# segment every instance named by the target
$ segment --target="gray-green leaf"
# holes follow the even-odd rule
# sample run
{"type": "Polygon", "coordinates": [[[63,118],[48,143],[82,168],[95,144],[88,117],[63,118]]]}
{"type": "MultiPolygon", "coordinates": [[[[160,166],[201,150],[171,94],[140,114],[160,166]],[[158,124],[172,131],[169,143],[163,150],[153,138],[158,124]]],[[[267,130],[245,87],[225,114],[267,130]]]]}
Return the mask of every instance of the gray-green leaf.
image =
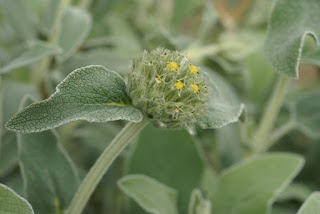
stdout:
{"type": "MultiPolygon", "coordinates": [[[[23,134],[17,134],[19,152],[18,150],[19,163],[22,175],[25,193],[27,199],[32,205],[35,212],[44,214],[49,213],[58,213],[68,206],[80,182],[76,171],[70,158],[58,141],[58,137],[56,133],[50,130],[41,133],[23,134]]],[[[29,97],[25,99],[23,99],[21,107],[27,106],[33,102],[29,97]]]]}
{"type": "Polygon", "coordinates": [[[58,33],[58,45],[63,49],[63,53],[57,56],[57,58],[60,62],[65,60],[70,57],[85,40],[91,28],[91,17],[89,13],[79,8],[74,7],[72,8],[65,8],[62,15],[60,27],[58,33]]]}
{"type": "MultiPolygon", "coordinates": [[[[19,104],[21,100],[25,94],[29,94],[37,98],[37,90],[31,85],[24,84],[20,83],[15,83],[8,81],[4,81],[1,93],[1,101],[0,108],[1,112],[0,113],[0,117],[2,120],[0,125],[0,129],[4,129],[5,122],[7,121],[15,114],[19,111],[19,104]]],[[[0,177],[5,175],[15,168],[18,164],[17,157],[17,141],[15,133],[3,130],[2,135],[0,139],[0,177]]]]}
{"type": "Polygon", "coordinates": [[[161,183],[154,179],[144,175],[127,175],[118,181],[118,184],[125,193],[132,198],[142,207],[148,212],[154,214],[178,214],[176,206],[177,199],[177,195],[175,190],[161,183]]]}
{"type": "Polygon", "coordinates": [[[3,214],[32,214],[34,213],[30,204],[23,198],[18,195],[12,190],[6,186],[2,184],[0,184],[0,213],[3,214]]]}
{"type": "Polygon", "coordinates": [[[295,200],[300,201],[302,202],[308,198],[308,197],[312,192],[311,188],[308,186],[304,184],[300,183],[291,183],[277,198],[277,202],[282,202],[290,200],[295,200]]]}
{"type": "Polygon", "coordinates": [[[217,185],[217,189],[211,198],[212,206],[215,214],[244,214],[253,213],[266,214],[270,209],[270,207],[276,195],[286,187],[298,173],[303,165],[304,161],[303,158],[297,155],[282,153],[268,154],[251,159],[243,163],[224,172],[221,177],[217,185]]]}
{"type": "Polygon", "coordinates": [[[10,130],[23,133],[38,132],[50,129],[69,122],[77,120],[86,120],[90,122],[104,122],[116,120],[124,120],[136,122],[141,121],[142,117],[140,111],[132,107],[126,92],[126,85],[120,76],[115,72],[108,70],[102,66],[89,66],[81,68],[75,70],[63,81],[57,86],[56,91],[51,97],[44,101],[32,104],[23,110],[6,123],[6,127],[10,130]]]}
{"type": "Polygon", "coordinates": [[[244,105],[239,102],[235,92],[223,78],[217,74],[210,70],[206,70],[204,74],[206,77],[206,83],[208,88],[210,92],[208,102],[208,113],[205,115],[197,119],[198,123],[201,127],[205,129],[212,128],[219,128],[224,126],[230,123],[238,121],[240,116],[242,115],[244,109],[244,105]]]}
{"type": "Polygon", "coordinates": [[[41,42],[36,42],[25,52],[23,53],[18,57],[0,69],[0,74],[5,73],[17,68],[29,65],[38,61],[47,56],[53,55],[57,54],[61,52],[61,50],[59,47],[51,45],[47,43],[41,42]]]}
{"type": "Polygon", "coordinates": [[[305,36],[308,34],[312,35],[316,39],[318,46],[320,43],[319,41],[320,37],[320,27],[319,23],[320,17],[320,0],[282,0],[280,1],[276,1],[273,10],[269,24],[269,27],[265,44],[265,55],[274,70],[281,74],[291,77],[298,78],[298,67],[301,56],[301,53],[305,36]]]}
{"type": "Polygon", "coordinates": [[[320,192],[314,192],[313,194],[309,196],[305,202],[303,204],[299,210],[297,214],[315,214],[319,212],[320,208],[320,192]]]}
{"type": "MultiPolygon", "coordinates": [[[[128,172],[130,174],[143,174],[152,177],[176,190],[179,196],[178,201],[178,208],[181,213],[187,213],[190,195],[193,189],[198,187],[202,178],[202,173],[204,170],[204,163],[196,144],[188,132],[183,130],[178,131],[158,129],[149,124],[141,133],[139,137],[133,153],[129,161],[128,172]]],[[[129,213],[144,213],[137,210],[137,206],[132,206],[129,213]]]]}
{"type": "Polygon", "coordinates": [[[293,121],[297,124],[296,127],[307,135],[314,138],[320,138],[320,131],[319,133],[320,125],[320,91],[313,91],[297,99],[294,104],[295,121],[293,121]]]}
{"type": "Polygon", "coordinates": [[[25,41],[29,39],[33,39],[35,37],[36,31],[36,26],[31,12],[23,0],[0,0],[0,9],[2,9],[3,17],[4,15],[5,24],[15,33],[12,35],[22,41],[25,41]]]}

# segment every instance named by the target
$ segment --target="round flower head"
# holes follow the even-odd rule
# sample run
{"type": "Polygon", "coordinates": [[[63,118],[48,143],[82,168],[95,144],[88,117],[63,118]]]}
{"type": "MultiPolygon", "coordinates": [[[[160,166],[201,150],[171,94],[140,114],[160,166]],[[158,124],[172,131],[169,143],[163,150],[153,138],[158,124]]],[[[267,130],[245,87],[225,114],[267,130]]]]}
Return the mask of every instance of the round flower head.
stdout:
{"type": "Polygon", "coordinates": [[[181,127],[190,127],[195,122],[197,117],[205,114],[207,109],[206,104],[208,91],[203,77],[199,68],[191,63],[185,56],[176,51],[171,51],[163,48],[159,48],[150,52],[146,51],[132,58],[132,70],[129,76],[128,92],[132,100],[132,104],[143,112],[157,126],[172,128],[181,127]]]}

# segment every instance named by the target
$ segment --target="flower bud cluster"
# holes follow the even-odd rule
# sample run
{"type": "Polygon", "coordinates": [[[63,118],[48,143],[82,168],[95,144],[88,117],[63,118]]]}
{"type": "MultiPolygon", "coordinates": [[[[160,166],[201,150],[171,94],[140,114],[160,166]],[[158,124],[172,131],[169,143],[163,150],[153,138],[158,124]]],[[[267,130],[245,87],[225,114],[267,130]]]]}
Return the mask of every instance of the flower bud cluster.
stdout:
{"type": "Polygon", "coordinates": [[[128,92],[132,100],[133,106],[139,109],[157,126],[170,128],[189,127],[195,122],[197,117],[205,114],[207,109],[206,104],[208,92],[204,79],[199,68],[194,65],[183,55],[177,51],[171,51],[163,48],[159,48],[149,52],[145,51],[132,58],[132,70],[129,75],[128,92]]]}

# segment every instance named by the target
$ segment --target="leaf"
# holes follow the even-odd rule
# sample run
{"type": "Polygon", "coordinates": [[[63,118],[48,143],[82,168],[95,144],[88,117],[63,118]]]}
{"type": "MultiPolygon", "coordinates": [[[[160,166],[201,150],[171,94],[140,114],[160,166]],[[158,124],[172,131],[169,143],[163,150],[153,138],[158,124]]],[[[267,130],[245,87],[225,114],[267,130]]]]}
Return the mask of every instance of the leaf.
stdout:
{"type": "Polygon", "coordinates": [[[31,11],[26,6],[24,1],[20,0],[0,0],[0,3],[5,22],[6,23],[8,27],[12,29],[14,33],[13,35],[17,38],[22,41],[33,39],[35,36],[36,30],[36,26],[34,21],[32,15],[31,11]]]}
{"type": "Polygon", "coordinates": [[[23,198],[18,195],[12,190],[6,186],[2,184],[0,184],[0,213],[3,214],[32,214],[34,213],[30,204],[23,198]]]}
{"type": "MultiPolygon", "coordinates": [[[[143,130],[138,139],[138,141],[128,162],[128,174],[143,174],[152,177],[165,184],[177,190],[179,196],[178,201],[178,206],[180,213],[187,213],[190,195],[193,189],[199,187],[202,177],[202,173],[204,170],[204,165],[203,160],[193,139],[186,131],[174,131],[159,129],[149,125],[143,130]]],[[[130,213],[143,213],[138,211],[133,207],[130,211],[130,213]]]]}
{"type": "Polygon", "coordinates": [[[297,214],[314,214],[319,212],[320,208],[320,192],[313,192],[315,193],[311,194],[303,204],[299,210],[297,214]]]}
{"type": "Polygon", "coordinates": [[[260,49],[247,57],[246,62],[248,68],[250,80],[249,89],[249,94],[252,100],[259,101],[259,103],[263,103],[265,102],[265,98],[268,94],[270,91],[270,87],[271,87],[274,80],[275,74],[270,66],[263,56],[262,51],[260,49]]]}
{"type": "Polygon", "coordinates": [[[0,177],[7,175],[9,173],[14,170],[18,163],[17,154],[17,148],[16,137],[14,133],[10,132],[6,132],[2,134],[0,144],[0,177]]]}
{"type": "Polygon", "coordinates": [[[239,102],[235,92],[222,77],[210,70],[205,69],[204,76],[205,74],[206,84],[210,92],[208,100],[208,113],[205,115],[198,118],[197,121],[200,126],[205,129],[214,128],[219,128],[224,126],[230,123],[238,121],[240,116],[242,115],[244,109],[244,105],[239,102]]]}
{"type": "Polygon", "coordinates": [[[265,44],[265,55],[271,66],[274,70],[283,75],[290,77],[297,78],[299,77],[298,70],[298,66],[300,61],[303,44],[306,35],[312,35],[315,39],[318,45],[320,44],[319,40],[320,34],[320,28],[319,24],[320,16],[319,10],[320,6],[320,1],[316,0],[282,0],[277,2],[276,0],[269,23],[269,27],[265,44]]]}
{"type": "MultiPolygon", "coordinates": [[[[2,94],[0,97],[2,97],[1,102],[1,107],[0,118],[2,118],[1,125],[0,129],[3,129],[6,121],[20,110],[18,108],[20,102],[22,98],[25,94],[29,94],[37,98],[37,90],[33,86],[25,84],[18,83],[14,83],[9,81],[3,82],[3,87],[1,92],[2,94]]],[[[3,176],[10,172],[18,165],[17,160],[17,145],[16,141],[17,141],[15,133],[10,132],[3,130],[2,135],[0,141],[0,176],[3,176]]]]}
{"type": "MultiPolygon", "coordinates": [[[[79,179],[76,171],[70,158],[59,143],[57,134],[50,130],[41,133],[25,134],[17,134],[18,142],[18,151],[19,163],[22,174],[26,198],[32,205],[36,213],[58,213],[58,211],[68,206],[79,184],[79,179]]],[[[23,99],[21,107],[27,106],[33,102],[30,98],[23,99]]]]}
{"type": "Polygon", "coordinates": [[[241,143],[240,128],[238,123],[232,123],[234,124],[229,124],[226,126],[216,130],[216,139],[218,152],[219,159],[223,168],[228,167],[236,163],[241,161],[242,154],[241,143]]]}
{"type": "Polygon", "coordinates": [[[188,214],[211,214],[211,204],[209,200],[205,200],[202,195],[200,191],[197,189],[196,189],[192,191],[189,205],[189,209],[188,214]]]}
{"type": "Polygon", "coordinates": [[[155,214],[178,214],[176,206],[177,196],[175,190],[161,183],[154,179],[144,175],[127,175],[119,180],[118,183],[119,187],[129,196],[135,200],[140,206],[150,213],[155,214]]]}
{"type": "Polygon", "coordinates": [[[294,118],[296,118],[294,122],[296,123],[297,128],[303,132],[308,136],[312,137],[313,138],[320,138],[320,131],[319,133],[320,125],[320,91],[318,90],[319,91],[315,91],[308,93],[301,97],[296,100],[294,104],[294,114],[295,114],[294,118]]]}
{"type": "Polygon", "coordinates": [[[63,81],[58,85],[54,94],[46,100],[30,105],[7,122],[6,126],[9,130],[23,133],[44,131],[75,120],[86,120],[90,122],[104,122],[118,120],[124,120],[136,122],[141,121],[142,117],[140,111],[132,107],[126,92],[126,86],[121,77],[116,73],[107,69],[102,66],[89,66],[81,68],[75,70],[63,81]]]}
{"type": "Polygon", "coordinates": [[[270,212],[270,207],[276,196],[288,185],[301,169],[305,160],[297,155],[282,153],[275,153],[260,156],[249,160],[237,166],[233,167],[228,170],[223,172],[217,185],[217,189],[211,198],[212,205],[215,214],[240,214],[257,213],[262,214],[270,212]]]}
{"type": "Polygon", "coordinates": [[[58,31],[58,45],[63,49],[63,53],[57,56],[58,61],[62,62],[71,56],[76,52],[77,48],[82,45],[87,36],[90,31],[91,27],[91,22],[92,22],[90,14],[84,10],[76,7],[66,8],[65,9],[62,14],[60,27],[58,31]]]}
{"type": "Polygon", "coordinates": [[[38,61],[47,56],[53,55],[57,54],[61,52],[61,50],[59,47],[51,45],[47,43],[41,42],[35,42],[27,51],[23,53],[18,57],[0,69],[0,74],[9,72],[10,71],[14,69],[32,64],[38,61]]]}
{"type": "Polygon", "coordinates": [[[301,202],[307,199],[307,198],[311,193],[312,192],[310,188],[306,185],[298,183],[291,183],[277,198],[277,202],[282,202],[290,200],[294,200],[301,201],[301,202]]]}

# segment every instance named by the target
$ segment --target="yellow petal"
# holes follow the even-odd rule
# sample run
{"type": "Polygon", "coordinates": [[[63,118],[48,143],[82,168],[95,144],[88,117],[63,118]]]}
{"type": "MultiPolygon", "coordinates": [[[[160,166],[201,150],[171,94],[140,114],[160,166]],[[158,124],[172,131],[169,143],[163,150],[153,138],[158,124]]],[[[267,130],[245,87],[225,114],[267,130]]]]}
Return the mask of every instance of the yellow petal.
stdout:
{"type": "Polygon", "coordinates": [[[155,78],[156,83],[162,83],[164,81],[160,78],[159,77],[155,78]]]}
{"type": "Polygon", "coordinates": [[[197,84],[193,83],[192,86],[193,91],[196,93],[200,92],[199,91],[199,88],[197,84]]]}
{"type": "Polygon", "coordinates": [[[192,65],[190,65],[189,68],[194,74],[198,74],[198,70],[196,66],[192,65]]]}
{"type": "Polygon", "coordinates": [[[179,67],[177,63],[175,62],[169,62],[168,64],[168,68],[173,70],[177,71],[179,67]]]}
{"type": "Polygon", "coordinates": [[[184,84],[180,81],[177,81],[175,85],[175,88],[179,90],[183,89],[184,88],[184,84]]]}

